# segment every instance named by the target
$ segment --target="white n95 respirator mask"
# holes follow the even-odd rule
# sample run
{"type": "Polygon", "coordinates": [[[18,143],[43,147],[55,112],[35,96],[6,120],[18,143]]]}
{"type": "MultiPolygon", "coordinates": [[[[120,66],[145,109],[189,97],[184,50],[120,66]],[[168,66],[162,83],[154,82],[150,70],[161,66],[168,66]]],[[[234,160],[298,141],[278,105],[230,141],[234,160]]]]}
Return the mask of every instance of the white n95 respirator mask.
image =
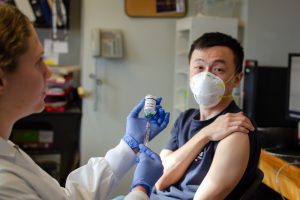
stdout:
{"type": "Polygon", "coordinates": [[[190,81],[190,87],[195,99],[198,104],[204,107],[209,108],[216,106],[221,100],[223,98],[225,91],[225,84],[223,80],[217,76],[209,72],[202,72],[193,76],[190,81]]]}

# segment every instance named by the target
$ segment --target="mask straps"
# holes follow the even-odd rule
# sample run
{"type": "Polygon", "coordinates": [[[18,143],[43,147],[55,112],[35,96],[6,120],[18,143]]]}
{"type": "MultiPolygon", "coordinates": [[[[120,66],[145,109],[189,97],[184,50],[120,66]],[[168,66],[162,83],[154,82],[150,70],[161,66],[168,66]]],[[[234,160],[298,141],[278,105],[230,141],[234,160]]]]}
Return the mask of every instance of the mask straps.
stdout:
{"type": "Polygon", "coordinates": [[[232,94],[228,95],[223,95],[219,97],[221,98],[224,99],[222,98],[227,98],[232,97],[232,94]]]}
{"type": "Polygon", "coordinates": [[[223,82],[226,84],[232,80],[236,74],[235,73],[227,80],[223,82]]]}
{"type": "MultiPolygon", "coordinates": [[[[225,85],[233,79],[236,74],[235,73],[232,75],[231,76],[228,80],[224,81],[225,85]]],[[[232,97],[232,94],[228,94],[230,95],[223,95],[219,97],[221,98],[227,98],[232,97]]]]}

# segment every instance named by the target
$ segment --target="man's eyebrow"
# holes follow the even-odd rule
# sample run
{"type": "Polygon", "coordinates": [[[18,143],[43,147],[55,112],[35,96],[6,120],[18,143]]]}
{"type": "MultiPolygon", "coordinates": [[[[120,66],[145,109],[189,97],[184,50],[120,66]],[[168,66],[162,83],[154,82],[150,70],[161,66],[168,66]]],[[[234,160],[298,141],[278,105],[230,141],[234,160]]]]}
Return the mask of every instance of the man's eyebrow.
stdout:
{"type": "Polygon", "coordinates": [[[226,61],[222,59],[218,59],[214,61],[213,60],[213,64],[218,63],[226,64],[226,61]]]}
{"type": "Polygon", "coordinates": [[[204,62],[204,60],[200,58],[198,58],[193,61],[194,62],[204,62]]]}

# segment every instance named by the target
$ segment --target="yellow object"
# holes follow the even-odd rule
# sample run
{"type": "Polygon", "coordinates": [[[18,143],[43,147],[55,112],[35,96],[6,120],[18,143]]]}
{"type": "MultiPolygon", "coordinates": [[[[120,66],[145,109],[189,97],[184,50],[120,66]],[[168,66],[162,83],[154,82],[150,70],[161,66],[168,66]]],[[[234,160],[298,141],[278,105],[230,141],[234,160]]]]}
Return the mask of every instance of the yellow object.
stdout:
{"type": "Polygon", "coordinates": [[[53,59],[47,58],[49,59],[45,59],[44,62],[46,65],[55,66],[58,64],[54,59],[53,59]]]}
{"type": "Polygon", "coordinates": [[[290,200],[300,200],[300,168],[287,162],[283,160],[278,157],[272,155],[264,150],[261,151],[259,167],[264,173],[263,183],[279,193],[290,200]]]}
{"type": "Polygon", "coordinates": [[[81,98],[90,96],[91,94],[91,92],[86,90],[81,86],[80,85],[77,89],[78,94],[81,98]]]}

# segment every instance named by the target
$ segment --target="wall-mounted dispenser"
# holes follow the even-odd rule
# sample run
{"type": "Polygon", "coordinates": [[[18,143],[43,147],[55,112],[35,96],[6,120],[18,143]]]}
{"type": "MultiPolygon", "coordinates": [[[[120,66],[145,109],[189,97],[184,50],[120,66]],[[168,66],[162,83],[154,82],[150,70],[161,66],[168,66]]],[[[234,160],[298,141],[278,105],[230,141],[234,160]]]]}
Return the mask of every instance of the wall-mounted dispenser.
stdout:
{"type": "Polygon", "coordinates": [[[92,40],[91,44],[92,54],[94,57],[113,58],[122,58],[123,56],[123,43],[122,32],[119,30],[108,30],[96,29],[96,28],[92,30],[92,40]]]}

